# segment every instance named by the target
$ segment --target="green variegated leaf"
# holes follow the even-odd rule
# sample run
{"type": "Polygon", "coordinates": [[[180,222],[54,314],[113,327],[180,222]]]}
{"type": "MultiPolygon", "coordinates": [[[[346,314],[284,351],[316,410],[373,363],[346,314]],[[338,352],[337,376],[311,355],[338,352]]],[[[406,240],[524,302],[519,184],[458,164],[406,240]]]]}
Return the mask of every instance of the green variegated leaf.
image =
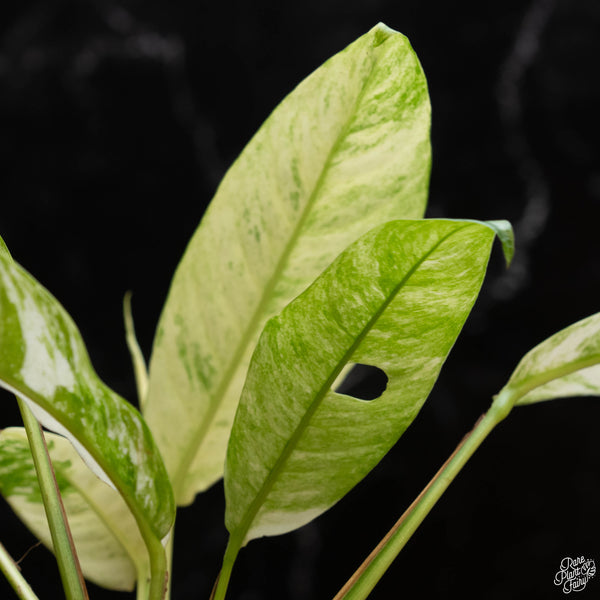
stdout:
{"type": "MultiPolygon", "coordinates": [[[[157,568],[164,568],[164,552],[159,542],[171,529],[175,509],[171,486],[160,455],[147,426],[137,410],[102,383],[94,371],[77,328],[60,304],[34,279],[7,256],[0,254],[0,386],[14,393],[25,401],[39,421],[47,428],[67,437],[92,470],[121,494],[134,517],[157,568]]],[[[154,582],[153,594],[157,595],[163,581],[154,582]]]]}
{"type": "Polygon", "coordinates": [[[158,328],[151,361],[149,395],[144,413],[166,461],[178,504],[191,503],[195,494],[221,477],[226,445],[251,353],[264,323],[311,283],[348,244],[373,227],[393,219],[422,217],[425,207],[430,165],[430,109],[426,82],[418,60],[405,37],[380,24],[311,74],[277,107],[229,170],[179,265],[158,328]]]}
{"type": "Polygon", "coordinates": [[[524,356],[501,393],[511,398],[511,404],[522,405],[564,397],[600,395],[600,313],[597,313],[558,332],[534,348],[524,356]]]}
{"type": "Polygon", "coordinates": [[[418,414],[478,294],[485,272],[496,224],[443,220],[393,221],[370,232],[351,246],[302,294],[266,325],[255,350],[233,426],[225,468],[226,522],[234,548],[255,537],[283,533],[303,525],[333,505],[376,465],[418,414]],[[381,368],[388,377],[387,388],[379,398],[368,402],[334,392],[331,386],[349,361],[381,368]]]}
{"type": "MultiPolygon", "coordinates": [[[[139,576],[146,577],[149,573],[148,554],[134,518],[121,496],[113,489],[94,475],[75,451],[72,445],[63,437],[47,433],[46,439],[84,577],[97,584],[113,590],[132,590],[139,576]]],[[[25,430],[20,428],[9,428],[0,432],[0,491],[17,515],[44,544],[51,549],[52,545],[50,533],[25,430]]]]}

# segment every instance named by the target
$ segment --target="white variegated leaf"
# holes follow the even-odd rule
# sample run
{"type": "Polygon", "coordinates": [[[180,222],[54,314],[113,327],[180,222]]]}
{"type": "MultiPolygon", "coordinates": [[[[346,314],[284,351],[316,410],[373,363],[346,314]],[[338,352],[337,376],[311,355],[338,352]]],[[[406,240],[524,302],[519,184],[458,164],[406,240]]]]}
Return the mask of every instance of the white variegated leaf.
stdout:
{"type": "Polygon", "coordinates": [[[203,490],[222,476],[226,445],[250,357],[264,323],[309,285],[348,244],[373,227],[393,219],[422,217],[425,208],[430,165],[430,109],[426,82],[418,60],[405,37],[380,24],[311,74],[275,109],[227,173],[177,269],[158,328],[151,359],[149,393],[144,412],[167,464],[178,504],[190,503],[198,491],[203,490]]]}
{"type": "MultiPolygon", "coordinates": [[[[67,440],[60,436],[46,432],[46,439],[79,560],[85,577],[94,583],[110,589],[126,591],[134,589],[138,576],[145,577],[149,574],[148,554],[135,520],[123,499],[116,491],[93,474],[67,440]]],[[[21,428],[8,428],[0,431],[0,491],[14,511],[38,539],[52,550],[51,537],[25,430],[21,428]]]]}
{"type": "Polygon", "coordinates": [[[593,396],[600,395],[600,313],[596,313],[558,332],[534,348],[524,356],[501,393],[509,394],[516,406],[557,398],[577,396],[593,396]]]}
{"type": "Polygon", "coordinates": [[[161,598],[166,572],[166,559],[161,541],[168,535],[174,521],[175,507],[172,490],[162,459],[148,427],[137,410],[105,385],[94,371],[77,327],[57,300],[4,251],[0,256],[0,385],[26,402],[38,420],[49,429],[65,435],[90,468],[121,495],[133,517],[148,549],[153,571],[150,592],[152,598],[161,598]]]}

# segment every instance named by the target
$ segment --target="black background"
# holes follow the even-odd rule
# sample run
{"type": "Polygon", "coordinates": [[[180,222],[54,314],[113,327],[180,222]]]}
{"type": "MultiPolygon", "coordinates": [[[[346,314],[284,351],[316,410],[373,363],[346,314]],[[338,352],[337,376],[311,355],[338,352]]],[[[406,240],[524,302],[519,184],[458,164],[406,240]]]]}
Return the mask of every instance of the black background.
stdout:
{"type": "MultiPolygon", "coordinates": [[[[234,600],[331,598],[433,474],[488,405],[525,352],[553,332],[599,310],[600,255],[596,233],[600,214],[599,106],[600,4],[597,0],[511,1],[500,3],[454,3],[429,0],[258,2],[47,0],[32,2],[4,0],[0,9],[0,232],[15,258],[52,291],[78,323],[100,376],[127,399],[136,397],[120,320],[123,292],[133,290],[137,333],[146,356],[173,270],[225,170],[274,106],[307,74],[380,20],[409,36],[428,77],[433,108],[433,165],[429,216],[511,220],[517,228],[517,260],[507,275],[496,249],[482,295],[429,400],[414,424],[374,472],[332,510],[295,534],[251,542],[236,565],[229,597],[234,600]]],[[[371,598],[558,598],[564,595],[552,582],[561,559],[566,555],[600,559],[598,400],[581,398],[556,401],[516,410],[491,436],[459,476],[373,593],[371,598]]],[[[217,485],[178,515],[173,598],[208,598],[225,545],[222,484],[217,485]]],[[[38,547],[22,563],[23,571],[42,599],[63,597],[50,553],[38,547]]],[[[0,540],[19,558],[34,542],[2,502],[0,540]]],[[[19,423],[11,396],[3,393],[2,427],[19,423]]],[[[127,597],[90,586],[91,598],[127,597]]],[[[581,597],[597,596],[600,581],[592,580],[581,597]]],[[[3,581],[0,597],[14,594],[3,581]]]]}

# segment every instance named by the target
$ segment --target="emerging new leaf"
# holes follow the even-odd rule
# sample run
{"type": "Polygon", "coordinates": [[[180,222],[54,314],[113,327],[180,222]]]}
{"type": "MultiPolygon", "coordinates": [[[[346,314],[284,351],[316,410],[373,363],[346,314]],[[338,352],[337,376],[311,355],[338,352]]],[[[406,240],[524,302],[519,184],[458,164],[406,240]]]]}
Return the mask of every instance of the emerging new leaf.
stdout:
{"type": "Polygon", "coordinates": [[[425,78],[419,63],[405,36],[379,24],[308,77],[272,113],[227,173],[177,269],[158,328],[150,366],[149,396],[144,413],[163,454],[179,504],[185,504],[222,476],[227,441],[251,354],[264,323],[308,286],[348,244],[373,227],[393,219],[422,217],[425,208],[430,166],[430,108],[425,78]]]}
{"type": "Polygon", "coordinates": [[[596,313],[558,332],[534,348],[523,357],[502,392],[511,398],[511,404],[522,405],[564,397],[600,395],[600,313],[596,313]]]}
{"type": "MultiPolygon", "coordinates": [[[[91,581],[106,588],[125,591],[134,589],[137,578],[149,574],[148,554],[135,521],[128,507],[117,492],[93,474],[66,439],[54,434],[46,433],[46,439],[77,552],[84,576],[91,581]]],[[[51,537],[25,430],[21,428],[7,428],[0,432],[0,491],[17,515],[47,547],[52,548],[51,537]]]]}
{"type": "Polygon", "coordinates": [[[496,225],[465,221],[423,220],[391,222],[370,232],[347,249],[304,293],[268,322],[256,347],[233,426],[225,468],[226,524],[234,547],[259,536],[283,533],[303,525],[336,503],[379,462],[416,416],[438,376],[440,370],[478,294],[484,276],[496,225]],[[381,397],[368,402],[334,392],[331,386],[349,361],[382,368],[389,380],[381,397]]]}

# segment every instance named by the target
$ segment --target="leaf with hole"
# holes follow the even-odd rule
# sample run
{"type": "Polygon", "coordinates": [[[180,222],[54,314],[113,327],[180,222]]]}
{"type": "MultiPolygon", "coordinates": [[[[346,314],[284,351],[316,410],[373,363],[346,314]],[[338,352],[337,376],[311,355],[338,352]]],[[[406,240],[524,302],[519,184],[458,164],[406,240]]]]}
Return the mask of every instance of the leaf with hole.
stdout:
{"type": "Polygon", "coordinates": [[[600,395],[600,313],[596,313],[558,332],[534,348],[524,356],[501,392],[505,394],[512,404],[521,405],[559,398],[577,396],[593,396],[600,395]]]}
{"type": "Polygon", "coordinates": [[[226,524],[231,536],[230,545],[235,548],[256,537],[284,533],[303,525],[336,503],[379,462],[416,416],[428,394],[477,297],[484,276],[495,231],[500,232],[508,260],[510,252],[509,227],[503,224],[442,220],[394,221],[374,229],[351,246],[301,295],[267,323],[256,347],[233,426],[225,468],[226,524]],[[333,391],[332,387],[342,369],[350,362],[377,367],[388,377],[387,387],[378,399],[363,401],[333,391]]]}
{"type": "MultiPolygon", "coordinates": [[[[144,577],[149,574],[148,554],[134,518],[121,496],[111,487],[95,476],[65,438],[51,433],[45,433],[47,443],[84,577],[108,589],[127,591],[133,590],[138,576],[144,577]]],[[[51,549],[52,542],[33,462],[25,430],[21,428],[8,428],[0,431],[0,491],[11,507],[37,538],[51,549]]]]}
{"type": "Polygon", "coordinates": [[[405,37],[380,24],[311,74],[275,109],[227,173],[177,269],[158,329],[151,359],[149,393],[145,415],[164,456],[179,505],[190,503],[196,494],[221,477],[228,437],[250,357],[264,323],[310,284],[348,244],[373,227],[392,219],[421,217],[425,208],[430,166],[430,109],[426,83],[420,64],[405,37]]]}

